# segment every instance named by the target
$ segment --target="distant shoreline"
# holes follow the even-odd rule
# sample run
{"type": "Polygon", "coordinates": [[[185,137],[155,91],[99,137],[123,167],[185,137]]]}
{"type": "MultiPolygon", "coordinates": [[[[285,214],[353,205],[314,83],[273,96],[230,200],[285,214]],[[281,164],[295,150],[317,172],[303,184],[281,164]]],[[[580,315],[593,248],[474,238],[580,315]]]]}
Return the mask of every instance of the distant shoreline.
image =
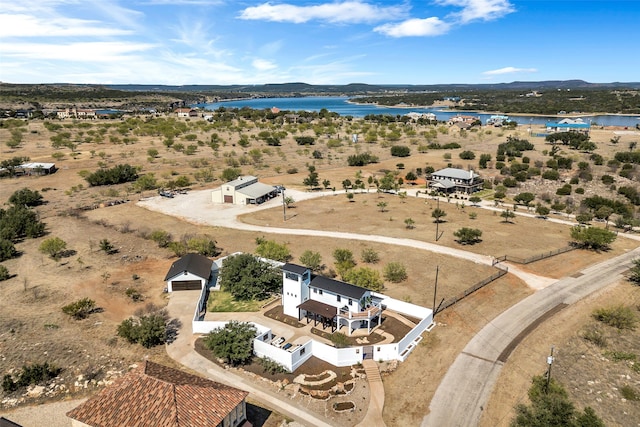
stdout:
{"type": "Polygon", "coordinates": [[[380,108],[413,109],[446,108],[452,112],[486,114],[499,114],[517,117],[533,116],[534,117],[552,117],[561,118],[565,117],[572,118],[588,117],[593,116],[634,116],[640,118],[640,114],[628,113],[614,113],[598,112],[588,113],[582,112],[578,113],[556,114],[523,113],[506,113],[498,111],[494,111],[476,110],[472,109],[468,110],[449,109],[446,105],[434,104],[428,106],[426,105],[411,105],[409,106],[405,104],[391,105],[382,105],[374,103],[369,103],[355,102],[351,100],[346,100],[347,103],[355,105],[372,105],[380,108]]]}

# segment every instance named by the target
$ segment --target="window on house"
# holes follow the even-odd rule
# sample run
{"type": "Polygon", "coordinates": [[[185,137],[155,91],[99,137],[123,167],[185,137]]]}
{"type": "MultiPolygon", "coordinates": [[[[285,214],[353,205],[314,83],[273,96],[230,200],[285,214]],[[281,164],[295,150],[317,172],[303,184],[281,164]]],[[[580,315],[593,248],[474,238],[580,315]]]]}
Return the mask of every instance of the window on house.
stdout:
{"type": "Polygon", "coordinates": [[[305,346],[304,348],[303,346],[300,351],[300,355],[301,355],[305,354],[306,350],[305,346]]]}
{"type": "Polygon", "coordinates": [[[315,288],[313,288],[313,293],[317,293],[317,289],[315,288]]]}
{"type": "Polygon", "coordinates": [[[323,294],[323,290],[321,289],[319,289],[319,294],[322,295],[323,294]]]}
{"type": "Polygon", "coordinates": [[[348,303],[351,307],[353,305],[353,301],[354,300],[350,299],[349,298],[348,303]]]}
{"type": "Polygon", "coordinates": [[[285,277],[290,280],[297,281],[299,280],[299,276],[297,274],[290,272],[285,272],[285,277]]]}
{"type": "Polygon", "coordinates": [[[341,296],[339,295],[337,295],[337,302],[340,302],[341,300],[341,296]]]}

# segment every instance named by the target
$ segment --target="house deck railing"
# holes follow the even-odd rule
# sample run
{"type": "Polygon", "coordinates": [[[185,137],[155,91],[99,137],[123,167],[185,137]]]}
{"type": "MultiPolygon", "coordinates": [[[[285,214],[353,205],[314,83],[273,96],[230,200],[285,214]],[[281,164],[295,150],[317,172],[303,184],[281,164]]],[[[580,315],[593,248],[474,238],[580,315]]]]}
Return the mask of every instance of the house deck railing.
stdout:
{"type": "Polygon", "coordinates": [[[382,308],[377,306],[372,306],[365,310],[360,312],[353,312],[346,310],[340,310],[337,316],[350,319],[370,319],[376,316],[382,312],[382,308]]]}

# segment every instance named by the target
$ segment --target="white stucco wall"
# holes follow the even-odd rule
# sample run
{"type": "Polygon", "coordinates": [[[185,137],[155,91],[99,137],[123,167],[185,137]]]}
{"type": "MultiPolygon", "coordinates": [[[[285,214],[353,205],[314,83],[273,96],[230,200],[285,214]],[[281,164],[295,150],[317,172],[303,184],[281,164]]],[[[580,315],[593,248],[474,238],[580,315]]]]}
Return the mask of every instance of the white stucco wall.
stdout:
{"type": "Polygon", "coordinates": [[[203,288],[206,283],[205,279],[204,279],[189,272],[185,272],[187,273],[181,273],[167,280],[167,286],[168,292],[172,292],[172,281],[184,281],[199,280],[201,283],[201,288],[202,286],[203,288]]]}

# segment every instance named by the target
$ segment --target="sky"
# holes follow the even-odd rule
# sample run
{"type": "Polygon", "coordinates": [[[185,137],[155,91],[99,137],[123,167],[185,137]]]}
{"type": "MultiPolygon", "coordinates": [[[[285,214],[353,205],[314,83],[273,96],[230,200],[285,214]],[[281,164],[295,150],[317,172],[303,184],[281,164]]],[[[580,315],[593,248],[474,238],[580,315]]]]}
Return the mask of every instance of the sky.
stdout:
{"type": "Polygon", "coordinates": [[[172,85],[201,84],[257,84],[299,82],[314,84],[442,84],[583,79],[593,83],[640,82],[640,0],[313,0],[235,0],[0,0],[0,82],[19,83],[161,84],[172,85]]]}

